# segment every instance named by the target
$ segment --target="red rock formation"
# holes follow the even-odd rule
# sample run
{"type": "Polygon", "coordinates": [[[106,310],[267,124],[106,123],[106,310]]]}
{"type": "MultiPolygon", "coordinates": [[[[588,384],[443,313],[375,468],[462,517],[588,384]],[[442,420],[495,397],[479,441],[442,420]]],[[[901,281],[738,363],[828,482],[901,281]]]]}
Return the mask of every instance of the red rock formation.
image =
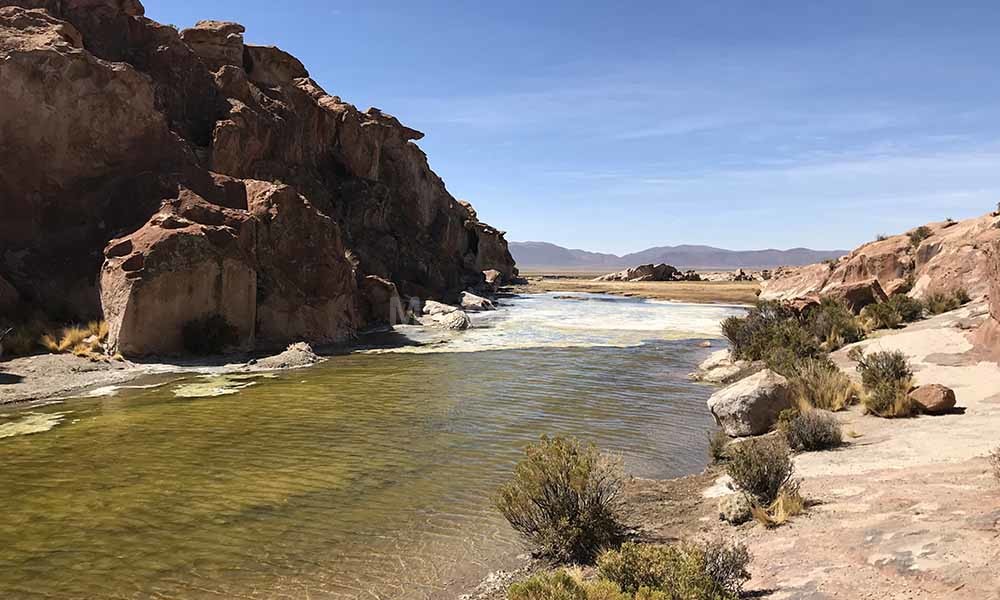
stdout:
{"type": "Polygon", "coordinates": [[[444,298],[483,281],[483,271],[495,269],[508,279],[517,274],[502,233],[478,221],[474,210],[456,201],[429,167],[422,151],[413,142],[423,135],[376,109],[363,112],[320,89],[298,60],[277,48],[245,45],[239,24],[206,21],[182,33],[147,19],[139,0],[4,0],[0,18],[0,145],[19,150],[0,154],[0,271],[26,300],[86,319],[103,309],[112,325],[112,346],[132,355],[179,350],[179,326],[212,310],[230,318],[246,347],[257,341],[276,344],[301,338],[323,342],[345,338],[372,316],[371,293],[360,293],[359,283],[378,278],[407,295],[444,298]]]}
{"type": "Polygon", "coordinates": [[[996,226],[999,218],[992,214],[959,222],[944,222],[927,225],[930,235],[914,247],[908,235],[899,235],[866,244],[836,262],[779,270],[762,287],[761,298],[767,300],[791,300],[813,294],[828,295],[845,285],[855,285],[874,280],[889,294],[907,292],[917,299],[934,292],[946,292],[963,287],[973,298],[984,296],[989,286],[987,248],[1000,238],[1000,230],[996,226]]]}

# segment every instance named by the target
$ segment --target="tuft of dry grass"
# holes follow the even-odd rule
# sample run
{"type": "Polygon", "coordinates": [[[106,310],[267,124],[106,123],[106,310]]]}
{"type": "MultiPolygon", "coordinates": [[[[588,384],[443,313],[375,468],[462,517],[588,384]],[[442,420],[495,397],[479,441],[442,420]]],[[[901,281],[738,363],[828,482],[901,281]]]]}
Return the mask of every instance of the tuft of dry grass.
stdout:
{"type": "Polygon", "coordinates": [[[801,493],[797,482],[791,482],[783,486],[774,502],[766,507],[756,503],[752,506],[751,511],[753,518],[768,529],[775,528],[785,524],[790,521],[792,517],[805,513],[806,502],[801,493]]]}
{"type": "Polygon", "coordinates": [[[106,342],[109,330],[106,321],[93,321],[84,326],[71,326],[61,329],[57,335],[45,334],[41,336],[40,343],[44,348],[55,354],[70,353],[80,357],[93,358],[103,355],[105,351],[104,343],[106,342]]]}
{"type": "Polygon", "coordinates": [[[827,361],[809,360],[801,363],[795,376],[790,379],[792,393],[798,409],[803,412],[813,408],[835,412],[843,410],[857,402],[859,394],[856,385],[837,367],[827,361]]]}
{"type": "Polygon", "coordinates": [[[994,450],[993,450],[990,456],[990,460],[993,468],[994,474],[998,481],[1000,481],[1000,445],[994,450]]]}

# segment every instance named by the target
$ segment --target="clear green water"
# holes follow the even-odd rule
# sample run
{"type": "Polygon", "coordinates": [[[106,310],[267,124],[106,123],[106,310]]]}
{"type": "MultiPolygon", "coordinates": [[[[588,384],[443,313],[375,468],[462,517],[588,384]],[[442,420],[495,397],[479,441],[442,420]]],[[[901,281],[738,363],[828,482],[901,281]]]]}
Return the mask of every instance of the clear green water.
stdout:
{"type": "Polygon", "coordinates": [[[726,309],[628,301],[573,302],[540,297],[517,302],[439,352],[420,350],[342,355],[316,367],[238,383],[235,393],[211,397],[184,397],[210,380],[202,377],[159,377],[155,388],[121,390],[113,397],[77,400],[28,411],[7,411],[0,419],[0,598],[451,598],[492,569],[505,565],[520,546],[489,505],[490,494],[509,472],[524,445],[544,433],[575,433],[623,455],[628,471],[640,476],[667,477],[700,470],[705,464],[705,432],[711,425],[704,403],[711,389],[687,382],[685,376],[706,353],[692,340],[707,337],[726,309]]]}

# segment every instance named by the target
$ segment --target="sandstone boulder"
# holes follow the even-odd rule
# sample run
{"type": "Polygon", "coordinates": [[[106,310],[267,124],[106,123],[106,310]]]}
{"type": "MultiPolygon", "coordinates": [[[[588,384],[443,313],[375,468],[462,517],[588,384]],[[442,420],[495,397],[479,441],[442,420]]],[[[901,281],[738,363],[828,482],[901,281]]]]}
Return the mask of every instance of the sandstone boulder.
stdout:
{"type": "Polygon", "coordinates": [[[886,301],[888,298],[877,279],[873,278],[867,280],[855,282],[838,284],[824,288],[821,293],[824,298],[831,298],[840,301],[847,305],[856,315],[866,306],[886,301]]]}
{"type": "Polygon", "coordinates": [[[400,322],[402,317],[398,314],[403,307],[395,284],[380,277],[369,275],[362,279],[359,286],[360,298],[359,297],[360,311],[363,322],[370,324],[387,324],[394,325],[400,322]]]}
{"type": "Polygon", "coordinates": [[[216,71],[224,66],[233,66],[242,70],[244,66],[244,41],[243,36],[245,28],[237,23],[206,20],[197,22],[195,27],[181,31],[181,38],[206,64],[211,70],[216,71]]]}
{"type": "Polygon", "coordinates": [[[256,222],[257,312],[257,344],[283,346],[295,340],[306,340],[319,344],[345,341],[358,327],[361,321],[357,311],[356,282],[352,266],[346,258],[339,227],[332,219],[312,206],[310,202],[289,186],[249,180],[246,185],[249,210],[256,222]]]}
{"type": "Polygon", "coordinates": [[[778,416],[781,411],[792,407],[792,399],[787,379],[771,370],[764,370],[728,386],[712,395],[708,401],[708,406],[719,426],[731,437],[743,437],[763,434],[768,432],[776,422],[778,416]]]}
{"type": "Polygon", "coordinates": [[[309,344],[302,342],[298,342],[288,346],[286,350],[276,355],[268,357],[253,362],[248,366],[253,370],[274,370],[299,368],[313,365],[320,361],[320,359],[309,344]]]}
{"type": "Polygon", "coordinates": [[[452,313],[460,310],[459,307],[445,304],[433,300],[429,300],[424,303],[423,310],[423,314],[426,315],[434,316],[452,313]]]}
{"type": "Polygon", "coordinates": [[[618,272],[605,275],[595,278],[595,281],[626,281],[631,282],[654,281],[670,281],[683,278],[683,274],[675,268],[669,265],[662,264],[655,265],[651,264],[634,267],[618,272]]]}
{"type": "Polygon", "coordinates": [[[434,321],[441,327],[452,330],[466,330],[472,327],[471,320],[466,312],[460,310],[433,317],[434,321]]]}
{"type": "Polygon", "coordinates": [[[930,384],[917,387],[909,392],[909,397],[921,407],[923,411],[929,414],[941,414],[946,413],[955,407],[956,403],[955,391],[945,386],[938,384],[930,384]]]}
{"type": "Polygon", "coordinates": [[[468,311],[483,311],[494,310],[497,308],[492,301],[486,298],[477,295],[467,291],[461,293],[460,305],[463,310],[468,311]]]}
{"type": "Polygon", "coordinates": [[[733,360],[728,349],[713,352],[708,358],[699,365],[698,371],[690,374],[690,379],[707,383],[720,384],[729,384],[745,377],[764,368],[761,364],[743,360],[733,360]]]}
{"type": "Polygon", "coordinates": [[[100,283],[102,303],[109,327],[108,347],[111,351],[129,355],[170,354],[184,352],[182,332],[187,322],[213,315],[221,315],[238,333],[237,349],[248,350],[253,347],[256,322],[257,275],[254,266],[254,221],[246,212],[223,208],[209,203],[190,190],[182,189],[177,200],[169,202],[143,227],[126,238],[115,240],[108,246],[100,283]]]}

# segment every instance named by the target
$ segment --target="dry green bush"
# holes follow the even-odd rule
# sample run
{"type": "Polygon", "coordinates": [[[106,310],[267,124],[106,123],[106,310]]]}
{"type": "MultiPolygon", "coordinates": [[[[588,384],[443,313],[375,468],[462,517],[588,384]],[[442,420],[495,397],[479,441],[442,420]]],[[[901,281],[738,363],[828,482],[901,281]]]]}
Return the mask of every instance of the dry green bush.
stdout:
{"type": "Polygon", "coordinates": [[[670,546],[649,545],[626,543],[618,550],[605,552],[598,561],[599,574],[602,578],[615,584],[627,595],[649,598],[657,594],[668,600],[733,600],[739,597],[744,583],[750,576],[747,570],[751,557],[746,547],[740,544],[732,545],[721,542],[715,542],[704,546],[690,544],[670,546]]]}
{"type": "Polygon", "coordinates": [[[955,310],[968,303],[971,299],[967,291],[963,288],[958,288],[949,292],[939,292],[930,294],[925,297],[923,303],[928,314],[932,315],[936,315],[955,310]]]}
{"type": "Polygon", "coordinates": [[[993,450],[990,456],[990,460],[993,468],[995,477],[1000,481],[1000,445],[994,450],[993,450]]]}
{"type": "Polygon", "coordinates": [[[874,389],[879,383],[894,382],[907,382],[912,380],[913,373],[905,354],[899,351],[880,351],[868,354],[852,355],[858,362],[857,369],[862,377],[863,384],[866,390],[874,389]]]}
{"type": "Polygon", "coordinates": [[[790,448],[799,451],[816,451],[834,448],[842,444],[843,436],[839,423],[832,413],[822,410],[797,411],[789,418],[782,419],[779,423],[779,429],[784,436],[790,448]]]}
{"type": "Polygon", "coordinates": [[[932,235],[931,229],[925,226],[921,226],[907,233],[908,234],[912,248],[917,248],[921,243],[932,235]]]}
{"type": "Polygon", "coordinates": [[[776,500],[781,489],[792,481],[794,466],[790,450],[783,439],[771,438],[758,438],[743,442],[730,449],[730,460],[727,464],[726,469],[736,489],[746,494],[755,501],[764,506],[768,506],[776,500]]]}
{"type": "Polygon", "coordinates": [[[539,442],[526,448],[525,458],[516,466],[513,478],[499,489],[495,505],[515,530],[523,536],[538,556],[558,562],[590,563],[601,551],[619,545],[625,536],[626,528],[623,523],[621,501],[623,478],[618,464],[602,456],[593,445],[585,445],[574,439],[559,437],[543,437],[539,442]]]}
{"type": "Polygon", "coordinates": [[[793,310],[779,303],[761,301],[744,317],[730,317],[722,322],[722,331],[729,341],[734,358],[753,361],[765,361],[771,368],[781,372],[798,358],[818,356],[822,354],[819,341],[802,324],[793,310]]]}
{"type": "Polygon", "coordinates": [[[904,324],[913,322],[922,318],[925,308],[920,301],[905,295],[897,295],[892,297],[886,302],[870,305],[864,308],[862,312],[862,317],[866,325],[870,330],[881,329],[895,329],[904,324]]]}
{"type": "Polygon", "coordinates": [[[858,361],[857,369],[862,377],[865,393],[862,400],[867,413],[886,418],[900,418],[912,416],[918,413],[919,406],[909,398],[909,392],[912,386],[913,372],[906,357],[901,351],[877,352],[866,355],[859,353],[851,356],[858,361]]]}
{"type": "Polygon", "coordinates": [[[908,396],[912,384],[908,381],[887,381],[878,383],[874,387],[867,389],[862,400],[866,413],[885,418],[905,418],[913,416],[920,412],[920,407],[908,396]]]}
{"type": "Polygon", "coordinates": [[[819,305],[809,308],[806,313],[804,320],[805,327],[822,345],[826,351],[834,351],[848,344],[853,343],[861,339],[863,335],[863,329],[853,313],[846,304],[841,301],[830,298],[824,298],[819,305]]]}
{"type": "Polygon", "coordinates": [[[856,402],[858,397],[856,386],[843,372],[828,360],[811,359],[800,362],[794,374],[789,379],[793,397],[799,409],[804,411],[813,408],[832,411],[842,410],[856,402]]]}

